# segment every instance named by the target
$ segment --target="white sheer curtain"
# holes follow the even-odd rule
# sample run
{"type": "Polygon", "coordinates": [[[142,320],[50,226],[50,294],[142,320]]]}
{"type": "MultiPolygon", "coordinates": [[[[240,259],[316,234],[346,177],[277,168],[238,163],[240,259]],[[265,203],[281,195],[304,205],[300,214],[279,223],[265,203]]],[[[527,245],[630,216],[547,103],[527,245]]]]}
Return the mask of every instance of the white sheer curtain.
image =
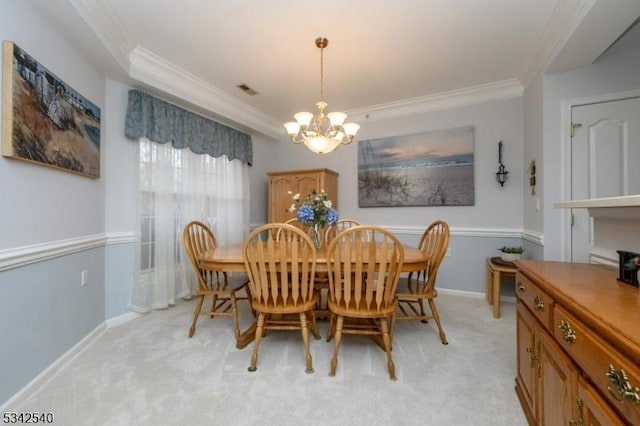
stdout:
{"type": "Polygon", "coordinates": [[[243,241],[248,231],[249,223],[249,166],[239,160],[229,161],[226,156],[215,158],[208,155],[196,155],[188,149],[177,150],[168,144],[158,144],[145,139],[139,139],[139,164],[137,221],[139,238],[136,247],[136,270],[129,308],[138,312],[147,312],[152,309],[162,309],[173,305],[177,299],[188,297],[194,292],[197,286],[191,265],[182,245],[182,230],[190,220],[201,220],[211,227],[219,244],[225,244],[243,241]]]}

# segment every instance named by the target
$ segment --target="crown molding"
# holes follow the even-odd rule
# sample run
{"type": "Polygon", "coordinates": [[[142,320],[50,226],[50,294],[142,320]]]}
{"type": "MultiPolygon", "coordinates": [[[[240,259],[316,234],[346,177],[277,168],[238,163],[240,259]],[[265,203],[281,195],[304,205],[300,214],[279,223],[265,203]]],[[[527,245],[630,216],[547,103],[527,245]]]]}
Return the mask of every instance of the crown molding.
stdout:
{"type": "MultiPolygon", "coordinates": [[[[85,0],[69,0],[81,17],[91,28],[129,77],[151,87],[188,102],[228,121],[229,125],[245,131],[260,133],[277,140],[287,137],[282,125],[269,116],[145,49],[134,44],[109,2],[85,0]]],[[[525,65],[518,79],[512,79],[409,99],[345,111],[354,120],[381,120],[471,105],[521,96],[524,89],[536,75],[547,68],[597,0],[567,0],[558,3],[551,16],[530,59],[525,65]]]]}
{"type": "Polygon", "coordinates": [[[523,87],[527,87],[536,76],[542,72],[546,71],[550,65],[586,16],[597,0],[567,0],[558,2],[551,15],[532,53],[523,68],[518,79],[522,84],[523,87]]]}
{"type": "Polygon", "coordinates": [[[125,27],[121,24],[121,20],[109,3],[104,1],[78,0],[69,0],[70,3],[80,16],[96,35],[125,72],[129,71],[129,54],[135,45],[125,27]]]}
{"type": "Polygon", "coordinates": [[[241,130],[253,130],[275,139],[279,139],[285,136],[283,126],[262,112],[230,95],[148,50],[140,46],[136,46],[129,55],[129,75],[136,80],[170,94],[222,117],[233,122],[227,123],[233,127],[247,127],[241,130]]]}
{"type": "Polygon", "coordinates": [[[523,87],[518,80],[511,79],[460,89],[410,99],[382,104],[346,111],[350,118],[356,121],[369,120],[382,120],[423,113],[461,107],[522,96],[523,87]]]}

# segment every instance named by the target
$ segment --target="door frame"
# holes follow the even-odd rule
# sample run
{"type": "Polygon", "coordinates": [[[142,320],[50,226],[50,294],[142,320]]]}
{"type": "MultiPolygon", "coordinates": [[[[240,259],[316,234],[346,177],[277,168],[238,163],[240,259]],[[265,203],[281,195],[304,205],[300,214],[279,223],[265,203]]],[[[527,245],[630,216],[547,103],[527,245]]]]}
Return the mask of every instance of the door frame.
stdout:
{"type": "MultiPolygon", "coordinates": [[[[571,128],[572,108],[582,106],[600,103],[616,101],[633,98],[640,97],[640,89],[634,89],[632,90],[596,95],[562,101],[561,106],[561,120],[560,118],[561,130],[561,196],[561,200],[571,200],[571,178],[572,174],[571,137],[571,128]]],[[[561,261],[570,261],[572,256],[571,229],[571,209],[563,209],[560,227],[562,236],[561,241],[561,261]]]]}

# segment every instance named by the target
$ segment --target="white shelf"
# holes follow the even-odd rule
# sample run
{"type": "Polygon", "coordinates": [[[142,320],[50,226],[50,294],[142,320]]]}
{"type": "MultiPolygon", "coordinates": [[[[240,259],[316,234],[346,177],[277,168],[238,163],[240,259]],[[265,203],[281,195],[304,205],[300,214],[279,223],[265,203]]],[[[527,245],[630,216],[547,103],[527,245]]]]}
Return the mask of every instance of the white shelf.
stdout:
{"type": "Polygon", "coordinates": [[[604,198],[579,200],[561,201],[554,203],[554,208],[608,208],[631,207],[640,207],[640,195],[631,195],[629,196],[624,196],[604,198]]]}

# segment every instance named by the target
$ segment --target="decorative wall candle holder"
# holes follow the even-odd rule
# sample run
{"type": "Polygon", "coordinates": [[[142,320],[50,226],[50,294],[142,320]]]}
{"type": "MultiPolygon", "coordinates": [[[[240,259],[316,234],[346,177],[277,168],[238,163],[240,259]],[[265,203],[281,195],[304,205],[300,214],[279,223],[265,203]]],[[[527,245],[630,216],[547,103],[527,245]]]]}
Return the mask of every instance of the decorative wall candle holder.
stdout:
{"type": "Polygon", "coordinates": [[[498,170],[495,175],[496,175],[496,179],[499,184],[500,182],[500,184],[502,188],[507,180],[509,172],[506,169],[503,163],[502,158],[503,147],[503,143],[501,140],[498,145],[499,162],[499,166],[498,170]]]}

